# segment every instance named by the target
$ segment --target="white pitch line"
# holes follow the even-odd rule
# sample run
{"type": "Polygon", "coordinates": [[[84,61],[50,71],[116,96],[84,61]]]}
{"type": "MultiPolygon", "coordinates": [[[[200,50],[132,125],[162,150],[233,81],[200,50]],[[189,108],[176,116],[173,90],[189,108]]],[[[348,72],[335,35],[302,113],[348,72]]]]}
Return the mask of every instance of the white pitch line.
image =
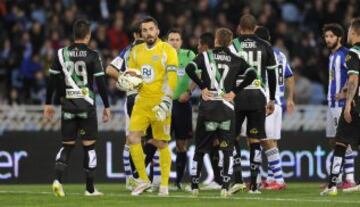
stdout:
{"type": "MultiPolygon", "coordinates": [[[[230,200],[239,200],[262,201],[269,201],[292,202],[299,202],[322,203],[330,203],[353,204],[360,204],[360,201],[354,201],[336,200],[314,199],[306,199],[284,198],[275,198],[253,197],[234,197],[222,198],[218,196],[204,196],[194,197],[183,195],[171,195],[167,197],[160,197],[156,195],[144,194],[140,196],[132,196],[128,195],[111,193],[106,193],[105,196],[118,197],[123,197],[130,198],[128,197],[139,198],[143,197],[154,198],[163,198],[194,199],[212,199],[219,200],[217,199],[230,200]]],[[[17,194],[40,195],[51,195],[54,193],[43,191],[44,192],[37,191],[39,192],[29,191],[8,191],[0,190],[0,194],[17,194]]],[[[66,193],[66,195],[82,195],[84,194],[78,193],[66,193]]]]}

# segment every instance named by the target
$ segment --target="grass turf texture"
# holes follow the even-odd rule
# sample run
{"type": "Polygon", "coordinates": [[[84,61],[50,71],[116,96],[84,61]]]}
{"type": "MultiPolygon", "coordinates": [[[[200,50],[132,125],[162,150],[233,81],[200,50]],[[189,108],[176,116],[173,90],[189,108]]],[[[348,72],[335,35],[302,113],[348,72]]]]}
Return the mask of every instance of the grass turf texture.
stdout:
{"type": "Polygon", "coordinates": [[[296,207],[294,206],[309,207],[315,206],[318,207],[328,207],[332,206],[336,207],[349,206],[360,206],[360,192],[343,194],[340,190],[337,197],[323,197],[319,195],[320,192],[319,183],[289,183],[288,188],[283,191],[270,191],[262,190],[262,195],[250,195],[245,192],[240,192],[226,199],[219,197],[220,191],[200,191],[199,197],[195,198],[191,197],[190,193],[184,191],[178,192],[170,192],[170,197],[164,198],[158,197],[156,193],[146,193],[137,197],[130,196],[130,192],[126,190],[124,184],[99,184],[95,187],[106,194],[101,197],[87,197],[83,196],[84,190],[84,185],[78,184],[65,184],[64,189],[67,197],[61,198],[54,197],[51,190],[51,185],[0,185],[0,205],[5,207],[9,206],[13,207],[18,206],[32,206],[36,207],[45,206],[55,206],[78,207],[85,206],[89,207],[94,206],[119,206],[130,207],[135,206],[152,207],[156,206],[167,207],[180,207],[184,206],[191,207],[208,207],[217,206],[221,207],[248,206],[264,206],[269,207],[273,206],[296,207]]]}

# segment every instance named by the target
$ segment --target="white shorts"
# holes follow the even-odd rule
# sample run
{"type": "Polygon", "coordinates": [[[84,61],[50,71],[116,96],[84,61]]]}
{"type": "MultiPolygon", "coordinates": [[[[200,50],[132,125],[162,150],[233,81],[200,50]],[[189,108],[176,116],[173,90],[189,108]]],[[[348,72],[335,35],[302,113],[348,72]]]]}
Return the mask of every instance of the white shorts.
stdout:
{"type": "Polygon", "coordinates": [[[335,138],[336,134],[336,130],[337,128],[339,119],[341,115],[342,109],[342,108],[337,107],[335,108],[328,108],[327,112],[326,129],[326,137],[329,138],[335,138]]]}
{"type": "Polygon", "coordinates": [[[265,125],[266,135],[267,139],[276,140],[280,140],[281,136],[282,120],[282,107],[276,104],[275,103],[275,108],[274,112],[270,115],[266,117],[265,125]]]}

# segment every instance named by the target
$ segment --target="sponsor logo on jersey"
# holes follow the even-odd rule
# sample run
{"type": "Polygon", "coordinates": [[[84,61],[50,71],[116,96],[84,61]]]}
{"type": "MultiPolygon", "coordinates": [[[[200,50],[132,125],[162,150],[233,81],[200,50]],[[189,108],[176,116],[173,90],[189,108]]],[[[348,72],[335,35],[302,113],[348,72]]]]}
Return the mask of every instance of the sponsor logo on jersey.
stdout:
{"type": "Polygon", "coordinates": [[[258,130],[255,128],[251,128],[253,129],[250,129],[249,133],[250,131],[250,134],[258,134],[258,130]]]}
{"type": "Polygon", "coordinates": [[[221,149],[222,148],[224,148],[228,147],[228,144],[226,140],[223,140],[220,144],[221,149]]]}

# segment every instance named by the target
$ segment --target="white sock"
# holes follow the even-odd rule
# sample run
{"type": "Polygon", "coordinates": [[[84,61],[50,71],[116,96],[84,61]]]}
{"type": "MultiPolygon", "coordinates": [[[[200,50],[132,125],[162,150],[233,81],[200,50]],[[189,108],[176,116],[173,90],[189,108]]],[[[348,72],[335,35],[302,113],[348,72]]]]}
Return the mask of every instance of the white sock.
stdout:
{"type": "Polygon", "coordinates": [[[161,179],[161,171],[160,166],[159,155],[159,151],[156,151],[156,152],[153,158],[153,181],[160,181],[161,179]]]}
{"type": "Polygon", "coordinates": [[[279,183],[284,183],[282,168],[280,158],[279,152],[278,148],[275,147],[265,151],[265,153],[267,157],[270,168],[272,171],[276,182],[279,183]]]}
{"type": "Polygon", "coordinates": [[[274,180],[274,175],[272,170],[269,164],[268,166],[267,173],[266,182],[269,183],[273,182],[274,180]]]}
{"type": "Polygon", "coordinates": [[[128,180],[132,175],[132,171],[130,161],[130,151],[129,151],[130,149],[128,145],[126,143],[123,150],[123,162],[125,174],[126,180],[128,180]]]}
{"type": "Polygon", "coordinates": [[[346,181],[353,182],[355,182],[354,175],[354,162],[355,154],[352,150],[350,145],[349,145],[346,151],[345,155],[344,166],[343,165],[344,172],[346,176],[346,181]]]}

